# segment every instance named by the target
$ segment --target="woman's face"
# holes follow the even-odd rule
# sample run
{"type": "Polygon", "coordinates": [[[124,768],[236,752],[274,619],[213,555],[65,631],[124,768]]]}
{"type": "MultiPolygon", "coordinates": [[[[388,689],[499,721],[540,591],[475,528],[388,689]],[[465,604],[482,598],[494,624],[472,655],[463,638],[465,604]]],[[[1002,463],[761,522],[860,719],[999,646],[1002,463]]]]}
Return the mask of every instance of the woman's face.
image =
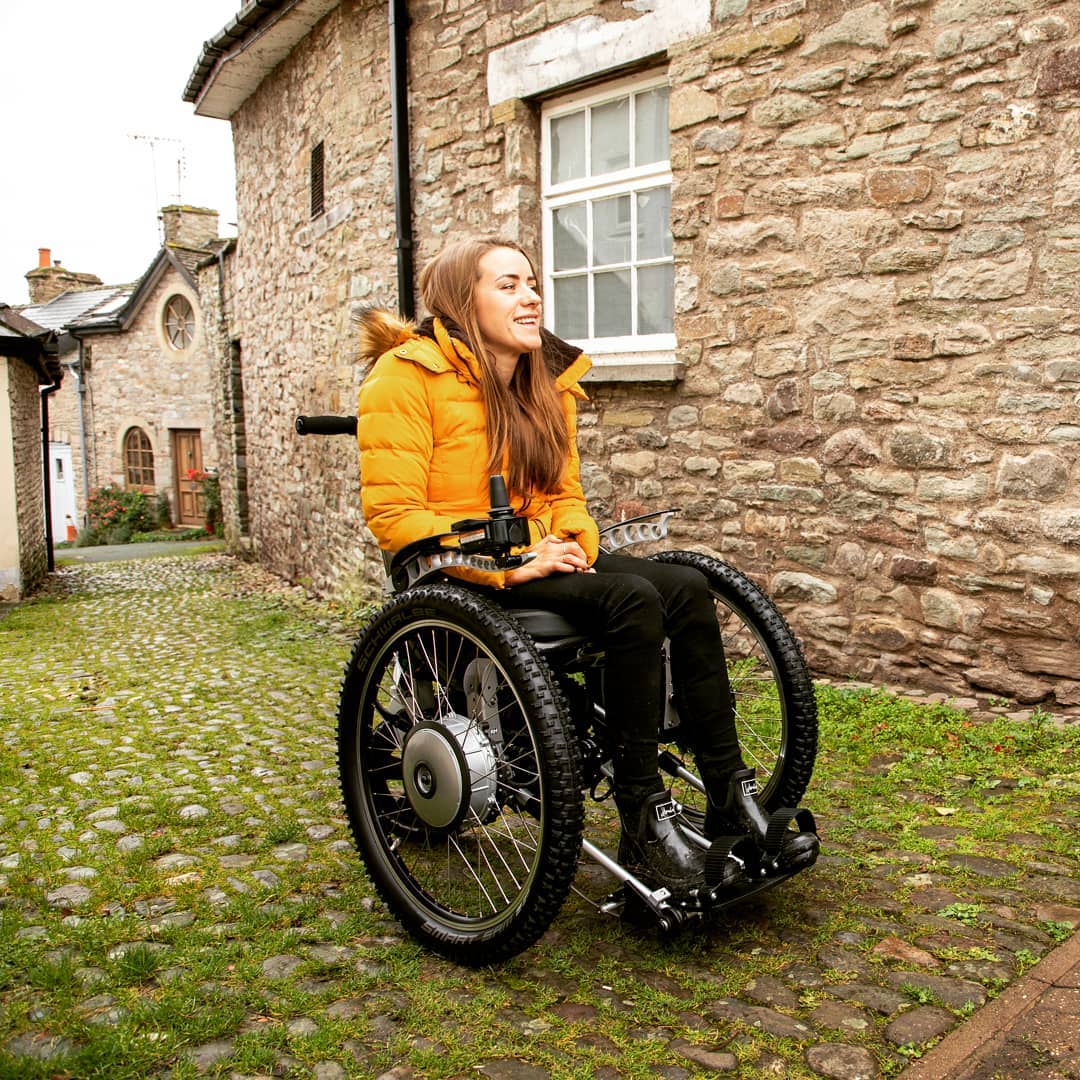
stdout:
{"type": "Polygon", "coordinates": [[[493,248],[478,261],[479,278],[475,285],[473,297],[474,313],[485,344],[502,371],[508,365],[511,373],[521,354],[540,348],[541,301],[536,289],[537,283],[528,259],[520,252],[511,248],[493,248]]]}

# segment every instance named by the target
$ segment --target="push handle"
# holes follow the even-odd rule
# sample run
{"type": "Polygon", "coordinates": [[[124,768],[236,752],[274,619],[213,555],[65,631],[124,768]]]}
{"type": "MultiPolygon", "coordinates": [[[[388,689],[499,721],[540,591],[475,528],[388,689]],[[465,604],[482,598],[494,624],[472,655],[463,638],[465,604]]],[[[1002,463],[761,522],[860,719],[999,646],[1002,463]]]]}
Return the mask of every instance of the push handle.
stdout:
{"type": "Polygon", "coordinates": [[[357,430],[357,416],[321,415],[308,416],[301,415],[296,418],[295,429],[299,435],[355,435],[357,430]]]}

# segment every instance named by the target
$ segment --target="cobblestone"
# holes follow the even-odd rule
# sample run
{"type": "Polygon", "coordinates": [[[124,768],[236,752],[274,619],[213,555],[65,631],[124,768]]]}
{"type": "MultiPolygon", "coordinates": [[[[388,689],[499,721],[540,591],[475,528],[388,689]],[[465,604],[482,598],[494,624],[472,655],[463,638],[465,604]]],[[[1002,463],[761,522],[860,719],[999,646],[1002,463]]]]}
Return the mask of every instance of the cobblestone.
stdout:
{"type": "MultiPolygon", "coordinates": [[[[1021,815],[988,844],[960,812],[947,824],[919,824],[901,838],[870,822],[847,823],[844,803],[858,784],[886,785],[898,755],[882,754],[869,775],[847,776],[834,792],[811,792],[827,847],[819,865],[744,910],[666,941],[601,916],[585,899],[608,887],[593,866],[582,866],[580,887],[536,948],[497,969],[467,972],[415,948],[373,893],[347,832],[337,787],[334,740],[335,692],[354,629],[349,619],[225,555],[82,566],[62,571],[40,603],[49,607],[48,631],[31,602],[0,617],[0,946],[0,1075],[79,1075],[80,1061],[107,1062],[110,1076],[352,1077],[537,1079],[572,1075],[685,1077],[729,1073],[857,1080],[889,1075],[980,1007],[1080,921],[1076,863],[1051,837],[1075,826],[1075,810],[1063,798],[1045,835],[1021,815]],[[8,651],[11,633],[41,635],[29,652],[8,651]]],[[[901,793],[929,819],[940,793],[916,788],[901,793]]],[[[1024,789],[1001,782],[1000,798],[1017,799],[1024,789]]]]}

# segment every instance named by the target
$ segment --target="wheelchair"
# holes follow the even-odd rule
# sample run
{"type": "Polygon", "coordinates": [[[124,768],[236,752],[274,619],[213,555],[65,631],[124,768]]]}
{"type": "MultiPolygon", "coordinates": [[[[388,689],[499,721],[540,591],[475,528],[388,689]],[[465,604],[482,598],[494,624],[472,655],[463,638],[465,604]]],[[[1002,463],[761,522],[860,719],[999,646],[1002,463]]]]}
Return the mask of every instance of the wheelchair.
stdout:
{"type": "MultiPolygon", "coordinates": [[[[795,873],[757,864],[745,851],[725,850],[721,855],[744,859],[745,884],[725,890],[705,887],[685,897],[635,877],[610,853],[618,842],[617,813],[598,810],[612,794],[614,724],[604,713],[604,651],[566,619],[546,610],[506,610],[481,589],[445,576],[448,568],[506,569],[522,563],[511,549],[529,545],[528,523],[510,510],[502,477],[491,478],[492,506],[488,517],[457,522],[452,532],[408,545],[389,559],[387,587],[392,595],[363,628],[347,663],[340,691],[337,738],[341,790],[351,832],[374,887],[402,926],[423,946],[467,967],[501,962],[528,948],[551,926],[574,888],[583,854],[611,890],[593,903],[601,911],[672,932],[690,919],[708,916],[782,882],[795,873]]],[[[772,817],[769,833],[778,849],[790,818],[814,831],[812,815],[796,808],[811,778],[817,747],[817,713],[813,687],[799,643],[768,596],[737,569],[707,554],[677,549],[648,557],[696,568],[706,577],[718,613],[743,759],[757,772],[759,806],[772,817]]],[[[704,787],[680,747],[679,702],[663,655],[668,691],[659,740],[659,762],[689,839],[707,849],[704,787]]],[[[671,510],[618,523],[600,532],[605,551],[665,538],[671,510]]],[[[356,417],[298,417],[299,434],[355,434],[356,417]]]]}

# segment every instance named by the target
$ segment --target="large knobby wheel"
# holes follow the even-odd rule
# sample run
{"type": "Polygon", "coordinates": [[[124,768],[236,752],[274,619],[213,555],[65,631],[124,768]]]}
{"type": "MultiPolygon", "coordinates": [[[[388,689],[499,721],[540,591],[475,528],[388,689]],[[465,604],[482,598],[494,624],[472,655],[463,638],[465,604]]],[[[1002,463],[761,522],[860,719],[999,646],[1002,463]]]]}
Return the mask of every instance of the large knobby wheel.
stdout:
{"type": "Polygon", "coordinates": [[[446,583],[418,587],[391,600],[364,630],[353,651],[342,686],[338,731],[339,766],[344,800],[353,835],[375,887],[404,927],[421,943],[460,963],[479,965],[502,960],[528,947],[545,931],[560,910],[574,878],[582,833],[582,801],[578,747],[571,736],[563,698],[531,639],[506,614],[475,593],[446,583]]]}
{"type": "MultiPolygon", "coordinates": [[[[813,687],[801,648],[781,613],[762,590],[733,567],[709,555],[687,551],[669,551],[652,556],[659,561],[693,567],[706,575],[716,607],[734,701],[737,732],[745,764],[756,770],[761,804],[770,811],[783,806],[798,806],[812,775],[817,745],[817,711],[813,687]]],[[[679,795],[691,804],[699,801],[691,790],[679,795]]]]}

